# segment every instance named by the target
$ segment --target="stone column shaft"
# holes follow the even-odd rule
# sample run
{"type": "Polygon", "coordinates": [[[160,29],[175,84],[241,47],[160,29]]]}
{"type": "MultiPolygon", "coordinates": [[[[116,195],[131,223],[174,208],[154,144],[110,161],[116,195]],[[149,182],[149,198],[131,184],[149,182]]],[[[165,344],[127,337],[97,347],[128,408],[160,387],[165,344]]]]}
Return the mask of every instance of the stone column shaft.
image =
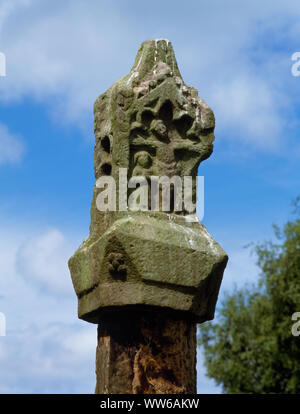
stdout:
{"type": "Polygon", "coordinates": [[[184,319],[179,315],[160,310],[142,311],[138,312],[128,310],[120,312],[115,311],[104,316],[98,327],[98,343],[96,357],[96,369],[97,383],[95,392],[101,394],[189,394],[196,393],[196,325],[194,321],[184,319]]]}

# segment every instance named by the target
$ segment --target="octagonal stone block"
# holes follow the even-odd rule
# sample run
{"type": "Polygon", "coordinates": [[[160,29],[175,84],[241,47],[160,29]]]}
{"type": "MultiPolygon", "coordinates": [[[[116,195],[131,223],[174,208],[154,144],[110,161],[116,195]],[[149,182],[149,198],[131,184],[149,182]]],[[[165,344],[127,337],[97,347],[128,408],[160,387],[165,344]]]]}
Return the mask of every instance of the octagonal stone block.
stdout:
{"type": "Polygon", "coordinates": [[[198,322],[213,319],[218,294],[224,270],[228,259],[226,254],[218,244],[211,237],[204,226],[198,222],[187,223],[185,218],[166,214],[157,214],[153,216],[145,214],[127,214],[126,217],[117,219],[102,236],[95,240],[88,239],[82,244],[69,261],[69,265],[73,283],[78,299],[78,314],[80,318],[90,322],[98,323],[101,310],[113,307],[132,306],[150,306],[161,307],[189,313],[198,322]]]}

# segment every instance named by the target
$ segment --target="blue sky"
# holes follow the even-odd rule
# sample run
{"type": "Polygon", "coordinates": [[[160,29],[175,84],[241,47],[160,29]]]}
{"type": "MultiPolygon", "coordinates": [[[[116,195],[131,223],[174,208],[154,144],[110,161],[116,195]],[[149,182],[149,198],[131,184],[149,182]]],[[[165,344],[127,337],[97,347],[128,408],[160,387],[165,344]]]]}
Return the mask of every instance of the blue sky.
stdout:
{"type": "MultiPolygon", "coordinates": [[[[0,392],[44,393],[51,392],[93,392],[95,383],[94,366],[97,327],[77,320],[76,301],[66,264],[69,257],[88,234],[90,206],[93,182],[93,101],[119,78],[131,70],[140,42],[150,38],[167,38],[171,40],[184,81],[198,89],[200,95],[214,111],[216,119],[214,154],[200,166],[198,174],[205,176],[205,214],[203,223],[230,256],[221,292],[256,281],[259,273],[254,258],[243,247],[246,243],[266,240],[272,237],[272,222],[280,225],[290,218],[291,202],[300,192],[300,144],[299,139],[300,77],[291,76],[292,54],[300,49],[300,2],[290,0],[262,1],[158,1],[34,0],[0,0],[0,51],[6,55],[6,77],[0,77],[0,309],[5,314],[7,323],[6,337],[0,337],[0,392]]],[[[198,393],[221,392],[212,380],[206,379],[200,351],[198,357],[198,393]]]]}

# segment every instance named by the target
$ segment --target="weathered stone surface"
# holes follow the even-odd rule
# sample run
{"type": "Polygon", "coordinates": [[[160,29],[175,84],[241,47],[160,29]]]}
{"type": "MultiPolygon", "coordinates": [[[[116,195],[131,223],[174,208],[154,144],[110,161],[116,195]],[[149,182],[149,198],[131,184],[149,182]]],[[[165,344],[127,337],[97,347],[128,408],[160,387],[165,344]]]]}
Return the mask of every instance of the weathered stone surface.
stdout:
{"type": "Polygon", "coordinates": [[[122,312],[111,312],[102,316],[101,323],[98,328],[98,343],[96,357],[96,369],[97,383],[95,393],[100,394],[189,394],[196,393],[196,325],[192,321],[184,320],[176,314],[160,310],[147,312],[141,309],[137,312],[127,308],[122,312]]]}
{"type": "Polygon", "coordinates": [[[204,226],[199,223],[191,223],[187,226],[184,217],[169,217],[165,214],[153,215],[142,213],[134,213],[115,221],[99,239],[91,244],[90,239],[86,240],[70,262],[74,286],[79,299],[79,316],[89,321],[97,323],[98,319],[97,310],[104,307],[134,305],[145,305],[160,306],[178,310],[192,312],[199,322],[213,318],[214,307],[219,289],[225,264],[224,252],[208,233],[204,226]]]}
{"type": "MultiPolygon", "coordinates": [[[[79,303],[78,312],[80,318],[98,324],[101,310],[130,306],[149,306],[182,311],[200,322],[213,318],[215,306],[222,277],[227,261],[227,255],[212,238],[201,223],[191,220],[196,211],[184,208],[179,212],[172,203],[168,212],[158,211],[119,211],[119,176],[120,168],[127,168],[127,178],[143,176],[148,180],[153,176],[181,177],[196,176],[199,163],[209,157],[213,148],[214,132],[214,116],[207,104],[199,98],[196,90],[185,85],[178,69],[171,43],[166,40],[151,40],[143,43],[138,53],[133,67],[129,74],[118,81],[105,93],[96,100],[94,108],[95,120],[95,148],[94,159],[96,180],[102,176],[113,177],[117,183],[116,212],[97,210],[96,201],[101,191],[95,183],[91,211],[90,235],[82,244],[69,262],[72,279],[79,303]]],[[[129,189],[126,200],[134,194],[137,189],[129,189]]],[[[196,200],[196,186],[193,182],[192,197],[196,200]]]]}

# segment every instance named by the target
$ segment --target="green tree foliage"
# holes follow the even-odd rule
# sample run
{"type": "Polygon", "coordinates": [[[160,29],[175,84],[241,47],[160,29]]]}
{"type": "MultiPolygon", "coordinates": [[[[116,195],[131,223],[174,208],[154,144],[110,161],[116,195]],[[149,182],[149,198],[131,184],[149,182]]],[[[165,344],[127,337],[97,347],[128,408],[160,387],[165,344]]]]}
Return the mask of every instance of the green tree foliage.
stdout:
{"type": "MultiPolygon", "coordinates": [[[[291,329],[294,322],[291,318],[293,313],[300,312],[300,219],[287,222],[282,230],[274,226],[276,243],[269,242],[258,245],[254,249],[261,272],[259,283],[255,287],[236,290],[230,294],[226,294],[216,318],[216,322],[210,322],[200,326],[199,343],[203,346],[207,375],[212,378],[223,387],[223,391],[229,393],[300,393],[300,336],[293,336],[291,329]]],[[[295,213],[298,209],[299,201],[298,197],[295,213]]]]}

